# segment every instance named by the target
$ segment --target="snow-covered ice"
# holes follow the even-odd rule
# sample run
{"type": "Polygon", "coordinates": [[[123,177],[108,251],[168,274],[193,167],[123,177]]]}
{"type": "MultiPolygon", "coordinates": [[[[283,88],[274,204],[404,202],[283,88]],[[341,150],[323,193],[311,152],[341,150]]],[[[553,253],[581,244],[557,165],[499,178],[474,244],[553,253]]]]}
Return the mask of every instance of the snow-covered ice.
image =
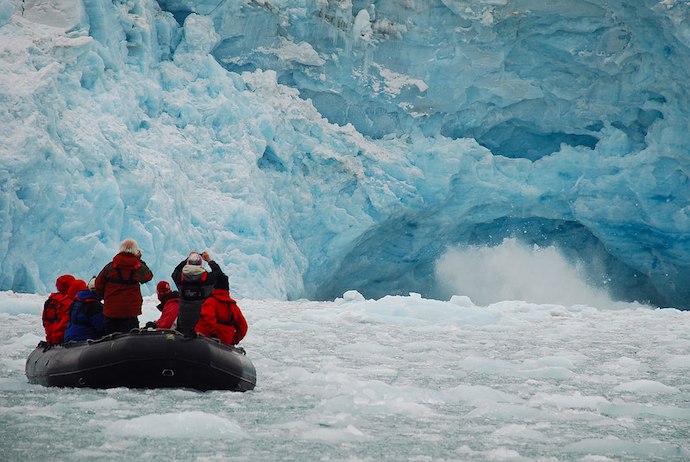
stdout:
{"type": "MultiPolygon", "coordinates": [[[[39,316],[43,297],[2,292],[0,298],[0,450],[6,460],[346,460],[567,461],[690,461],[690,381],[690,312],[630,305],[613,310],[584,305],[535,304],[511,300],[478,307],[465,296],[446,301],[425,299],[415,294],[371,300],[351,291],[332,302],[239,300],[250,326],[243,344],[258,371],[257,389],[246,393],[183,390],[57,389],[27,384],[23,363],[43,334],[39,316]]],[[[146,297],[142,320],[157,319],[156,300],[146,297]]]]}

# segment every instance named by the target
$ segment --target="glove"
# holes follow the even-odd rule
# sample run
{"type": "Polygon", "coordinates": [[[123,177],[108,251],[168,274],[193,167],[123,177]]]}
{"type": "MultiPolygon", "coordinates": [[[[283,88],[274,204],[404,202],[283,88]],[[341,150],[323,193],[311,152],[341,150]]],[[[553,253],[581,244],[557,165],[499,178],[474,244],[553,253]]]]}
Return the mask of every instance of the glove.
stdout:
{"type": "Polygon", "coordinates": [[[150,321],[146,323],[145,326],[146,329],[157,329],[158,327],[155,321],[150,321]]]}

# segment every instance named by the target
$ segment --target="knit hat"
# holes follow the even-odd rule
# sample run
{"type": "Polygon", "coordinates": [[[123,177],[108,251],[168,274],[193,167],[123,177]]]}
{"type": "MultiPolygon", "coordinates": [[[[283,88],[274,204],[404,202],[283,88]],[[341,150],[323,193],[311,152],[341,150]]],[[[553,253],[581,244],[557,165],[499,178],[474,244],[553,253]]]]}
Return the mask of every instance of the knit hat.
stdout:
{"type": "Polygon", "coordinates": [[[228,276],[224,274],[221,274],[217,277],[214,288],[217,289],[225,290],[229,290],[229,283],[228,276]]]}
{"type": "Polygon", "coordinates": [[[170,284],[166,281],[160,281],[157,285],[156,289],[157,295],[159,300],[163,298],[163,297],[171,292],[171,288],[170,284]]]}
{"type": "Polygon", "coordinates": [[[63,294],[67,293],[71,284],[76,278],[70,274],[65,274],[58,277],[56,281],[56,287],[58,291],[63,294]]]}
{"type": "Polygon", "coordinates": [[[202,257],[199,253],[195,252],[191,252],[187,260],[187,264],[190,265],[202,265],[203,261],[202,257]]]}
{"type": "Polygon", "coordinates": [[[87,285],[86,282],[80,279],[75,279],[70,285],[69,289],[67,293],[67,298],[71,299],[73,300],[80,291],[87,289],[87,285]]]}

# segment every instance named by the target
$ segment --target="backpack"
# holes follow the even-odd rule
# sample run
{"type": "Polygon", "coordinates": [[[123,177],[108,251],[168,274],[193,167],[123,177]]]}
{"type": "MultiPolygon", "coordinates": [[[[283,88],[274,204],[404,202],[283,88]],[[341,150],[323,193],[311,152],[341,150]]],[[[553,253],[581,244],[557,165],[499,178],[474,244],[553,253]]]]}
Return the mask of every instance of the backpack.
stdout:
{"type": "Polygon", "coordinates": [[[50,324],[57,322],[60,319],[59,314],[59,308],[63,299],[64,299],[65,295],[59,292],[55,292],[50,294],[49,298],[45,301],[43,311],[43,325],[50,324]]]}
{"type": "Polygon", "coordinates": [[[100,300],[94,297],[89,297],[83,300],[77,298],[73,302],[71,311],[70,322],[76,325],[91,325],[87,322],[82,322],[80,316],[83,315],[87,320],[97,312],[102,311],[102,307],[99,305],[93,305],[92,302],[99,302],[100,300]]]}
{"type": "Polygon", "coordinates": [[[124,277],[122,270],[117,264],[113,264],[111,270],[106,274],[105,281],[125,285],[135,285],[140,283],[135,279],[135,272],[140,266],[139,262],[134,268],[128,269],[130,273],[128,278],[124,277]]]}

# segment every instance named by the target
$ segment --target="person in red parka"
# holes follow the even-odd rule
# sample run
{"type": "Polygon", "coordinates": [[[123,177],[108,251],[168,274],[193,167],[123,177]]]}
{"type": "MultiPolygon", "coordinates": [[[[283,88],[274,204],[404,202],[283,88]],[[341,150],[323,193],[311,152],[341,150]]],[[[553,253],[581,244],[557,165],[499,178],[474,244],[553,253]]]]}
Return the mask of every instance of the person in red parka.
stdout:
{"type": "MultiPolygon", "coordinates": [[[[160,281],[157,285],[157,297],[160,302],[157,307],[161,312],[161,316],[151,327],[162,329],[171,329],[176,322],[179,308],[179,292],[171,290],[170,284],[166,281],[160,281]]],[[[148,326],[152,323],[147,323],[147,328],[148,326]]]]}
{"type": "Polygon", "coordinates": [[[228,278],[225,274],[218,274],[215,285],[211,295],[203,303],[201,309],[201,316],[195,327],[196,333],[211,337],[217,338],[223,343],[227,345],[236,345],[245,337],[248,327],[246,320],[235,300],[230,296],[228,278]]]}
{"type": "Polygon", "coordinates": [[[105,335],[115,332],[128,332],[139,327],[138,316],[142,313],[141,309],[143,301],[141,293],[140,285],[149,281],[153,278],[153,274],[141,257],[142,253],[134,239],[125,239],[121,244],[118,254],[104,267],[96,278],[95,287],[96,293],[103,297],[104,303],[103,312],[105,320],[105,335]]]}
{"type": "Polygon", "coordinates": [[[49,343],[58,344],[64,342],[65,333],[70,319],[71,309],[71,305],[75,298],[77,293],[87,288],[86,282],[80,279],[74,279],[70,284],[68,291],[60,301],[58,308],[58,319],[52,324],[49,343]]]}
{"type": "MultiPolygon", "coordinates": [[[[61,325],[61,321],[64,321],[60,310],[61,302],[67,295],[71,283],[76,279],[71,274],[66,274],[58,277],[56,281],[57,292],[51,293],[45,302],[42,314],[42,320],[46,335],[46,342],[53,344],[62,343],[64,335],[64,328],[62,331],[62,338],[60,335],[61,325]]],[[[69,313],[67,313],[66,322],[69,322],[69,313]]]]}
{"type": "Polygon", "coordinates": [[[75,279],[70,285],[66,295],[60,303],[60,320],[59,324],[55,326],[55,336],[59,344],[64,342],[65,333],[67,329],[71,315],[71,306],[77,295],[81,291],[87,289],[87,283],[83,280],[79,279],[75,279]]]}

